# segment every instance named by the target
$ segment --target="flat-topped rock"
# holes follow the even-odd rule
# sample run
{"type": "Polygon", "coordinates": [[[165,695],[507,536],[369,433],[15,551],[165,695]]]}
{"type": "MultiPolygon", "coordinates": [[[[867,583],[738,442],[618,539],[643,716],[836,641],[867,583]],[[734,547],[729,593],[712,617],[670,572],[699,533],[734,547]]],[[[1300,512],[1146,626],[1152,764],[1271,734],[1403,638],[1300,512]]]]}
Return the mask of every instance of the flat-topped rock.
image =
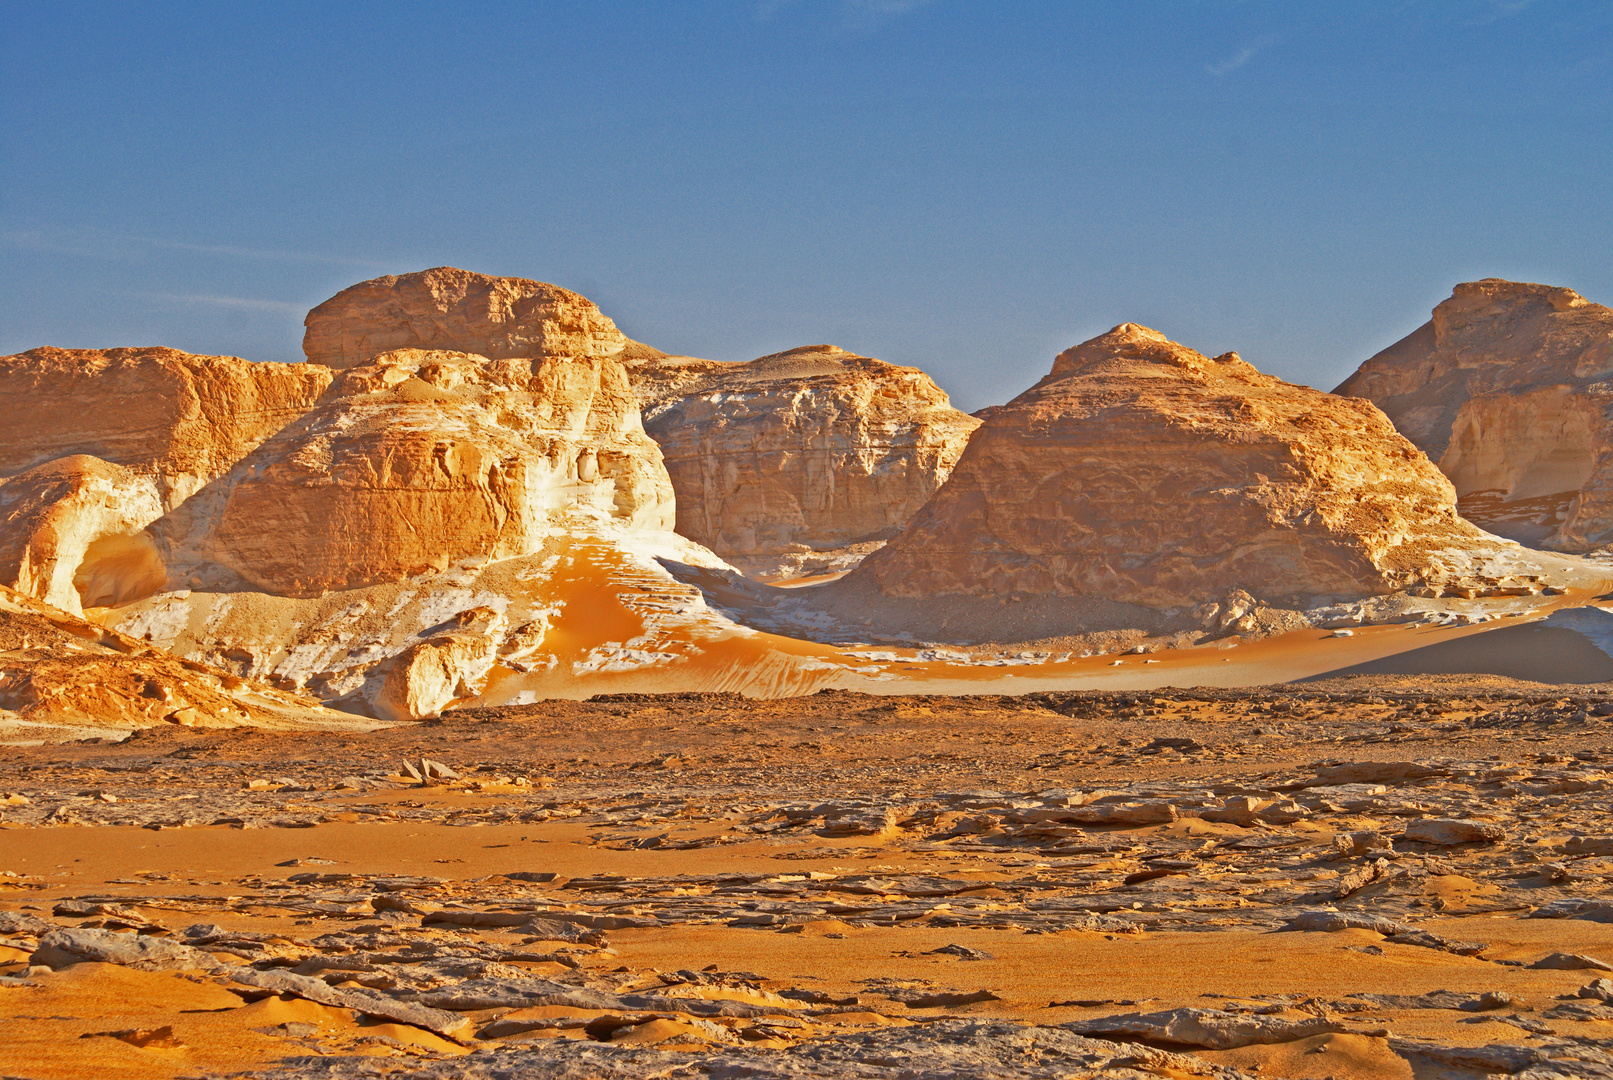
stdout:
{"type": "Polygon", "coordinates": [[[311,310],[305,320],[304,353],[310,362],[340,369],[363,364],[382,354],[400,349],[430,349],[466,352],[494,359],[554,357],[620,357],[629,341],[586,297],[558,286],[522,278],[489,276],[445,266],[408,274],[385,276],[353,285],[311,310]]]}

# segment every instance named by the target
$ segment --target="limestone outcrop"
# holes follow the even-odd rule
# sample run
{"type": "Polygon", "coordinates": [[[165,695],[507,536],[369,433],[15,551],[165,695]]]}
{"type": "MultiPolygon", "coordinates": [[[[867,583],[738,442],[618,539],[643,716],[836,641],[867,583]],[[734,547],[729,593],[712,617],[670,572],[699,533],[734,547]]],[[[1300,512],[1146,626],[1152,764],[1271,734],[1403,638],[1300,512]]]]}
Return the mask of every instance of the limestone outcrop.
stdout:
{"type": "Polygon", "coordinates": [[[160,589],[167,575],[144,527],[163,513],[155,478],[89,455],[72,455],[47,462],[0,482],[0,581],[14,586],[20,592],[77,615],[86,607],[106,606],[135,595],[147,595],[160,589]]]}
{"type": "Polygon", "coordinates": [[[0,582],[75,614],[87,606],[111,604],[161,588],[165,574],[145,527],[209,484],[264,441],[310,409],[330,385],[332,372],[315,366],[256,363],[235,357],[194,355],[164,348],[77,350],[42,348],[0,359],[0,398],[7,402],[8,422],[0,426],[0,582]]]}
{"type": "Polygon", "coordinates": [[[43,603],[0,585],[0,740],[59,740],[123,735],[132,730],[164,724],[202,729],[248,725],[266,728],[354,728],[368,726],[350,715],[327,710],[310,698],[192,660],[184,660],[135,638],[43,603]]]}
{"type": "Polygon", "coordinates": [[[644,413],[646,430],[660,444],[677,498],[677,530],[748,572],[765,578],[846,569],[895,533],[944,482],[979,421],[951,406],[947,396],[924,372],[860,356],[829,345],[813,345],[737,364],[662,355],[629,357],[628,367],[644,413]]]}
{"type": "Polygon", "coordinates": [[[1481,581],[1500,584],[1487,561],[1520,549],[1486,535],[1456,515],[1454,491],[1445,477],[1368,402],[1330,395],[1263,375],[1233,352],[1211,359],[1142,326],[1128,323],[1059,355],[1048,377],[992,414],[973,436],[947,483],[901,533],[839,584],[873,589],[885,596],[931,600],[955,596],[1013,601],[1059,599],[1185,611],[1206,625],[1222,625],[1226,600],[1300,606],[1342,598],[1481,581]]]}
{"type": "Polygon", "coordinates": [[[304,353],[310,362],[334,368],[359,366],[396,349],[421,349],[465,352],[494,359],[558,357],[585,358],[620,357],[629,341],[587,298],[557,286],[521,278],[495,277],[448,267],[439,267],[420,272],[376,278],[349,287],[313,309],[305,319],[304,353]]]}
{"type": "Polygon", "coordinates": [[[47,347],[0,358],[0,400],[6,401],[6,422],[0,425],[0,476],[10,476],[69,455],[89,455],[152,478],[165,508],[171,508],[232,466],[257,445],[311,408],[333,380],[331,371],[314,365],[252,362],[238,357],[197,355],[166,348],[120,348],[101,350],[69,350],[47,347]]]}
{"type": "Polygon", "coordinates": [[[1460,284],[1420,329],[1366,361],[1336,392],[1370,400],[1389,415],[1401,432],[1428,454],[1455,485],[1463,515],[1495,533],[1554,550],[1582,552],[1613,543],[1613,355],[1613,309],[1587,301],[1571,289],[1493,279],[1460,284]]]}
{"type": "Polygon", "coordinates": [[[644,529],[671,528],[675,501],[655,443],[644,434],[625,374],[615,361],[599,357],[494,360],[465,353],[400,349],[342,373],[324,403],[246,458],[218,482],[151,527],[174,580],[196,587],[231,584],[233,578],[273,595],[305,597],[531,553],[562,515],[589,517],[644,529]]]}

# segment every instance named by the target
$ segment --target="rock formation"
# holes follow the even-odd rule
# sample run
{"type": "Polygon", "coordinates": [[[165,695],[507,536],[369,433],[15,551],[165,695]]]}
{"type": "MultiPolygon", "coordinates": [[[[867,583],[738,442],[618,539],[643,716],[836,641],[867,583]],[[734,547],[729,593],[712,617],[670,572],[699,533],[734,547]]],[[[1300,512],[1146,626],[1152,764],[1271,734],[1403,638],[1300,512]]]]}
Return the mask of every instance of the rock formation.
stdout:
{"type": "Polygon", "coordinates": [[[1552,549],[1579,552],[1613,543],[1613,354],[1613,309],[1589,302],[1568,288],[1487,279],[1458,285],[1420,329],[1366,361],[1336,392],[1369,399],[1392,418],[1399,430],[1434,459],[1456,487],[1463,514],[1493,532],[1552,549]]]}
{"type": "Polygon", "coordinates": [[[229,574],[274,595],[304,597],[437,571],[468,561],[485,562],[534,552],[560,515],[580,515],[646,529],[671,528],[674,498],[655,443],[643,433],[627,378],[616,361],[597,357],[492,360],[463,353],[410,349],[396,351],[342,373],[323,404],[246,458],[224,478],[152,527],[175,579],[195,586],[230,583],[229,574]]]}
{"type": "Polygon", "coordinates": [[[851,574],[842,585],[875,588],[886,597],[931,598],[953,596],[1021,600],[1058,598],[1164,609],[1199,607],[1196,618],[1214,625],[1249,601],[1305,606],[1323,597],[1362,597],[1435,584],[1470,581],[1485,558],[1512,548],[1456,517],[1452,486],[1370,403],[1323,393],[1263,375],[1232,352],[1211,360],[1144,327],[1126,324],[1057,356],[1051,375],[994,413],[974,435],[948,481],[903,532],[851,574]]]}
{"type": "Polygon", "coordinates": [[[492,277],[445,266],[409,274],[385,276],[351,286],[313,309],[305,320],[304,353],[310,362],[334,368],[354,367],[397,349],[426,349],[465,352],[495,359],[556,357],[589,358],[621,356],[629,341],[586,297],[556,286],[527,279],[492,277]]]}
{"type": "Polygon", "coordinates": [[[743,364],[630,353],[629,366],[644,411],[646,431],[660,444],[677,496],[677,530],[748,572],[765,577],[845,569],[896,532],[945,480],[979,421],[951,407],[946,396],[924,372],[853,354],[826,344],[793,349],[743,364]]]}
{"type": "Polygon", "coordinates": [[[149,644],[0,586],[0,740],[120,736],[131,730],[156,725],[209,728],[249,725],[268,728],[365,726],[354,717],[324,709],[315,700],[190,660],[183,660],[149,644]]]}
{"type": "Polygon", "coordinates": [[[160,587],[163,575],[153,547],[141,530],[212,481],[273,434],[310,409],[331,382],[331,371],[310,365],[263,364],[232,357],[194,355],[163,348],[72,350],[42,348],[0,359],[0,398],[7,402],[8,422],[0,427],[0,582],[68,611],[113,602],[160,587]]]}

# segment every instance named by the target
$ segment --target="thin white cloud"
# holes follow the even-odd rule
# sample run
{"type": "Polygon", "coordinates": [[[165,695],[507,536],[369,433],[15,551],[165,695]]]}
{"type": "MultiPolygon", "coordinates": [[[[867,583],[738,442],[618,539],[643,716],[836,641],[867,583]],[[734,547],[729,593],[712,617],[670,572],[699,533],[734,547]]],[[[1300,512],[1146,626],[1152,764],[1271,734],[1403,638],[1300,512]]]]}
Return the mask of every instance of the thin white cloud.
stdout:
{"type": "Polygon", "coordinates": [[[842,12],[845,24],[851,28],[874,28],[899,17],[931,5],[936,0],[757,0],[754,18],[759,22],[769,21],[786,9],[803,2],[838,7],[842,12]]]}
{"type": "Polygon", "coordinates": [[[286,302],[255,298],[188,294],[160,293],[136,293],[132,295],[168,302],[241,310],[258,311],[294,315],[300,317],[306,314],[307,306],[286,302]]]}
{"type": "Polygon", "coordinates": [[[150,247],[247,260],[304,263],[371,268],[386,267],[387,263],[371,259],[310,252],[277,250],[228,245],[197,244],[148,236],[108,233],[92,230],[79,230],[56,232],[45,230],[28,230],[4,233],[4,244],[12,247],[59,254],[126,257],[132,247],[150,247]]]}
{"type": "Polygon", "coordinates": [[[1242,49],[1231,57],[1216,63],[1207,64],[1205,69],[1210,75],[1218,77],[1223,76],[1244,66],[1257,55],[1273,44],[1274,39],[1267,37],[1259,40],[1242,49]]]}

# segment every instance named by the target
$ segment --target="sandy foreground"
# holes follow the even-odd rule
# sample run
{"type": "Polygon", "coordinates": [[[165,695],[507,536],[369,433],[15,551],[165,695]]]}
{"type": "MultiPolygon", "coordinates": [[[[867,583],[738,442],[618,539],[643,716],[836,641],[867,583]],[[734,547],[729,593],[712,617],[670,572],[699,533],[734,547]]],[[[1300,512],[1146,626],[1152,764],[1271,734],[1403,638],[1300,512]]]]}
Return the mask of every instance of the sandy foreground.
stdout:
{"type": "Polygon", "coordinates": [[[636,696],[457,712],[439,722],[366,732],[142,731],[127,740],[12,748],[0,770],[0,1075],[19,1077],[898,1077],[1436,1077],[1613,1075],[1613,953],[1613,832],[1607,825],[1609,690],[1484,677],[1371,675],[1269,688],[1047,693],[1010,697],[876,696],[840,691],[766,702],[723,694],[636,696]]]}

